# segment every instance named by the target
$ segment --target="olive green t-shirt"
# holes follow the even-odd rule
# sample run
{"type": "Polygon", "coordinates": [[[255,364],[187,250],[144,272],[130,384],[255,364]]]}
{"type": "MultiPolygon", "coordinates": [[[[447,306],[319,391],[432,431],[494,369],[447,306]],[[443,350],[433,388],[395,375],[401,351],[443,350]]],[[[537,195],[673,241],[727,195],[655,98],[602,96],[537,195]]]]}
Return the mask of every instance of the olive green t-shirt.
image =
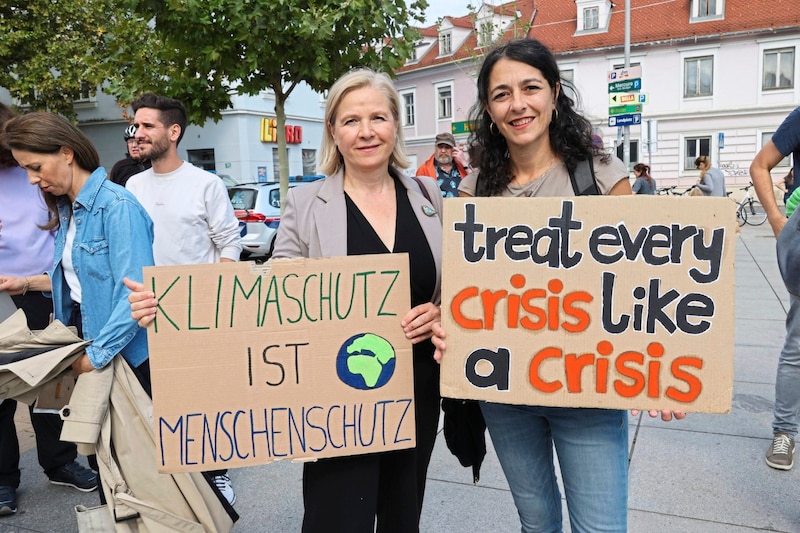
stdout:
{"type": "MultiPolygon", "coordinates": [[[[575,195],[567,169],[563,162],[559,162],[541,176],[523,185],[509,184],[496,196],[507,197],[569,197],[575,195]]],[[[602,156],[595,156],[593,161],[596,180],[601,194],[606,195],[620,180],[629,179],[629,174],[626,170],[624,162],[612,155],[607,163],[601,161],[602,156]]],[[[479,170],[475,170],[463,178],[458,190],[474,197],[479,170]]]]}

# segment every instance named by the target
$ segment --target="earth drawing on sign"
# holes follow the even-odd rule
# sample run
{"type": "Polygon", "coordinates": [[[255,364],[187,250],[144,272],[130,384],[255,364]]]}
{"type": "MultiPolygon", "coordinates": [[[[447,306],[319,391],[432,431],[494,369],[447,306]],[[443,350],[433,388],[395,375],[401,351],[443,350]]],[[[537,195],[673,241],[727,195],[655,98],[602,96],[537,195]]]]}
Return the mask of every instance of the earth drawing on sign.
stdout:
{"type": "Polygon", "coordinates": [[[351,337],[345,341],[338,351],[336,364],[338,377],[344,383],[351,387],[361,390],[370,390],[382,387],[390,380],[394,372],[396,360],[394,347],[385,339],[372,333],[361,333],[351,337]]]}

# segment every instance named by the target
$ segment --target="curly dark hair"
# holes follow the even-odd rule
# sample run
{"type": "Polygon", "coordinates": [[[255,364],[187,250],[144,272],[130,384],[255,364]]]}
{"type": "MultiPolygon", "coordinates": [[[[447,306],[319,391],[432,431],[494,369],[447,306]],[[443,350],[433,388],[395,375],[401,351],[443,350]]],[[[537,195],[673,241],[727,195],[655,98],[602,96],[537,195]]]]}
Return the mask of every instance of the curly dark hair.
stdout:
{"type": "Polygon", "coordinates": [[[591,139],[592,128],[590,122],[575,111],[575,103],[562,88],[566,86],[574,91],[574,87],[568,82],[561,80],[558,66],[553,54],[544,44],[534,39],[515,39],[502,44],[487,54],[480,70],[477,82],[478,100],[470,110],[470,119],[473,125],[470,142],[484,147],[480,162],[480,172],[476,192],[476,196],[493,196],[503,190],[512,178],[505,137],[491,133],[492,121],[486,109],[489,102],[489,78],[496,63],[503,58],[524,63],[538,69],[545,78],[553,91],[561,84],[556,103],[556,108],[549,126],[549,136],[551,147],[555,153],[565,164],[570,171],[574,170],[579,162],[594,155],[591,139]]]}

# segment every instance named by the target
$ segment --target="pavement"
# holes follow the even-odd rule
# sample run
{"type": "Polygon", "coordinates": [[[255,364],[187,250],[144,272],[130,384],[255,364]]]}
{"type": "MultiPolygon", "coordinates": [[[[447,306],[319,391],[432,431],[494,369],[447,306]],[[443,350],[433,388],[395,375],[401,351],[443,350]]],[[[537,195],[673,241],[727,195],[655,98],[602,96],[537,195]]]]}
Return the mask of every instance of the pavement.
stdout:
{"type": "MultiPolygon", "coordinates": [[[[764,454],[771,441],[771,422],[777,360],[783,340],[788,298],[777,270],[772,232],[768,224],[758,227],[744,226],[736,244],[735,353],[735,381],[731,414],[719,415],[690,414],[683,421],[666,423],[644,416],[630,418],[630,470],[629,531],[633,533],[741,533],[762,531],[800,533],[800,467],[787,472],[771,469],[764,463],[764,454]]],[[[512,498],[494,453],[490,446],[477,487],[471,483],[470,469],[462,468],[448,451],[440,435],[430,465],[421,532],[514,532],[520,530],[512,498]]],[[[284,461],[262,466],[229,471],[237,494],[236,508],[242,517],[232,530],[236,533],[299,532],[302,518],[301,465],[284,461]]],[[[83,494],[68,488],[50,485],[38,465],[25,409],[18,409],[24,452],[21,459],[22,483],[18,492],[19,510],[15,515],[0,518],[0,533],[46,532],[51,533],[77,533],[73,509],[76,504],[91,506],[98,504],[97,493],[83,494]]]]}

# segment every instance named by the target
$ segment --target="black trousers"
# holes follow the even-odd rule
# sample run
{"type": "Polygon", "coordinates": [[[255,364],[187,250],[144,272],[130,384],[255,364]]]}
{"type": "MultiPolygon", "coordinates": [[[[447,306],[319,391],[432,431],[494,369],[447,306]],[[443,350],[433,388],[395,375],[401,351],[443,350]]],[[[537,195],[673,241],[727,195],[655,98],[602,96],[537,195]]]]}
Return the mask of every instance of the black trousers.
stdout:
{"type": "MultiPolygon", "coordinates": [[[[62,423],[59,415],[34,413],[30,407],[32,425],[35,432],[38,460],[46,475],[50,475],[60,467],[75,460],[77,453],[75,443],[59,441],[62,423]]],[[[0,485],[17,488],[20,483],[20,472],[19,468],[20,452],[14,420],[17,404],[15,400],[4,400],[0,405],[0,485]]],[[[46,297],[40,292],[29,292],[24,295],[12,296],[13,300],[18,307],[24,310],[28,321],[28,327],[33,330],[44,329],[49,323],[52,310],[52,300],[46,297]]]]}
{"type": "Polygon", "coordinates": [[[334,532],[365,533],[416,533],[422,508],[427,472],[437,433],[440,408],[439,381],[439,368],[432,357],[433,345],[414,354],[414,376],[416,435],[416,447],[412,449],[328,459],[305,463],[303,473],[304,515],[302,533],[325,533],[334,532]]]}

